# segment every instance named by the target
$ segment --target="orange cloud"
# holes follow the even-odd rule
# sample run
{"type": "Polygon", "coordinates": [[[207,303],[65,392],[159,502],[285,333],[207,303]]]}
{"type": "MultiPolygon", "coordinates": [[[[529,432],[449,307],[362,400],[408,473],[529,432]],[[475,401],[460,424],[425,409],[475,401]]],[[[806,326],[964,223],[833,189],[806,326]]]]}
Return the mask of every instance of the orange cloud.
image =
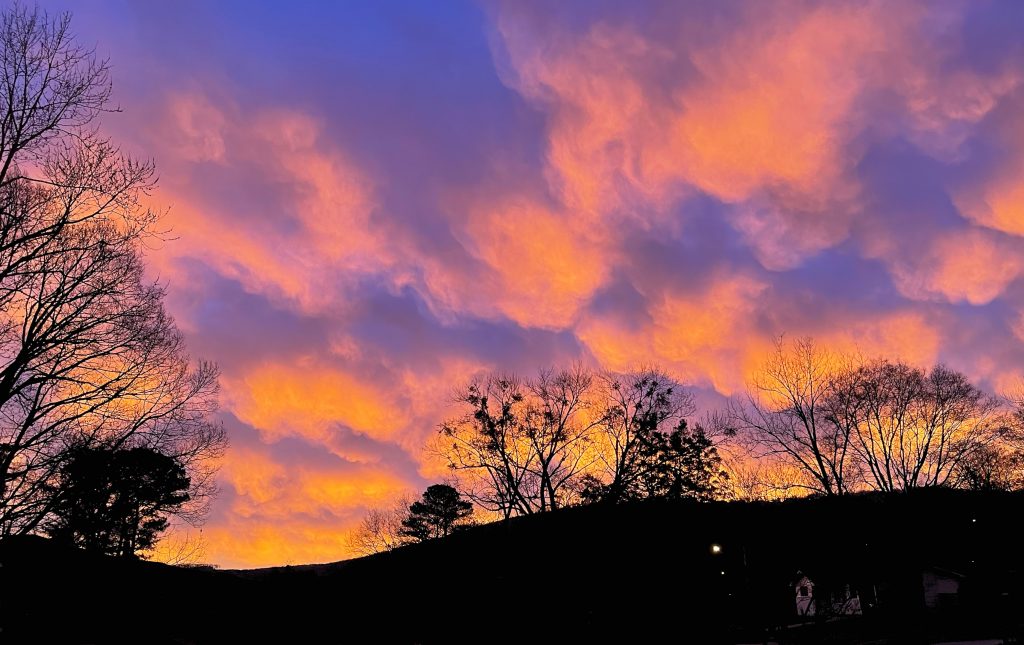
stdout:
{"type": "Polygon", "coordinates": [[[348,525],[330,525],[318,520],[306,520],[292,517],[287,522],[271,521],[234,521],[205,528],[202,534],[204,545],[204,561],[215,562],[223,568],[250,568],[332,562],[356,556],[350,551],[347,541],[348,531],[358,526],[358,521],[348,525]]]}
{"type": "Polygon", "coordinates": [[[911,311],[895,311],[858,320],[854,318],[845,321],[840,329],[809,330],[801,333],[812,333],[819,344],[839,352],[862,355],[868,357],[883,357],[903,360],[913,365],[929,366],[937,361],[943,340],[942,320],[931,319],[923,314],[911,311]]]}
{"type": "Polygon", "coordinates": [[[975,305],[986,304],[998,297],[1024,270],[1024,260],[1018,247],[998,235],[974,228],[939,235],[925,249],[909,252],[905,249],[892,249],[891,254],[896,257],[890,262],[895,283],[900,292],[910,298],[924,300],[945,300],[951,302],[965,302],[975,305]]]}
{"type": "MultiPolygon", "coordinates": [[[[166,121],[160,125],[172,153],[162,157],[171,170],[165,174],[160,189],[150,201],[157,210],[171,202],[166,223],[180,239],[154,254],[154,262],[163,275],[175,277],[175,260],[185,257],[202,260],[227,277],[239,280],[246,288],[311,313],[336,304],[352,274],[384,272],[391,264],[390,255],[369,220],[375,206],[372,186],[359,169],[340,151],[329,149],[321,139],[319,124],[307,115],[293,111],[266,111],[244,116],[235,104],[215,104],[203,94],[185,93],[168,97],[166,121]],[[205,181],[204,162],[247,175],[254,185],[275,185],[282,209],[268,217],[252,217],[242,226],[222,214],[224,204],[211,201],[211,192],[203,192],[195,183],[205,181]]],[[[235,206],[244,210],[248,205],[264,208],[258,201],[247,204],[244,200],[235,206]]]]}
{"type": "Polygon", "coordinates": [[[651,327],[631,330],[622,329],[610,321],[592,318],[582,322],[577,331],[577,335],[599,362],[612,370],[626,370],[638,363],[649,362],[661,363],[689,382],[710,384],[719,392],[729,394],[742,384],[748,358],[762,344],[754,326],[754,318],[760,306],[759,298],[769,285],[743,274],[723,274],[718,276],[701,292],[693,296],[667,295],[651,308],[651,327]]]}
{"type": "Polygon", "coordinates": [[[556,47],[536,49],[529,25],[518,24],[513,17],[503,14],[498,25],[514,69],[507,71],[508,82],[552,113],[548,157],[550,168],[549,176],[568,208],[590,214],[614,211],[627,204],[631,193],[650,201],[660,201],[668,187],[657,183],[647,176],[647,152],[654,146],[660,119],[665,118],[652,103],[642,77],[648,62],[671,59],[672,52],[651,44],[640,35],[628,30],[598,25],[582,38],[568,37],[556,47]]]}
{"type": "MultiPolygon", "coordinates": [[[[953,191],[953,196],[957,207],[965,217],[979,225],[1016,236],[1024,236],[1024,159],[1024,128],[1015,117],[999,129],[999,135],[1007,149],[1005,157],[978,177],[953,191]]],[[[1019,110],[1020,100],[1013,107],[1014,114],[1019,110]]]]}
{"type": "Polygon", "coordinates": [[[282,464],[257,451],[239,449],[225,462],[220,474],[221,483],[230,486],[236,494],[232,512],[241,517],[285,518],[294,514],[316,516],[328,513],[345,515],[351,513],[352,507],[373,505],[387,501],[408,490],[408,482],[383,468],[362,466],[333,471],[312,469],[305,464],[282,464]]]}
{"type": "Polygon", "coordinates": [[[326,441],[334,424],[343,424],[370,437],[381,439],[391,438],[407,421],[401,402],[390,392],[365,379],[307,358],[291,364],[262,364],[246,374],[228,376],[224,379],[225,405],[241,420],[258,429],[266,440],[271,441],[289,435],[301,436],[314,441],[326,441]]]}
{"type": "MultiPolygon", "coordinates": [[[[672,46],[655,43],[628,28],[599,23],[582,36],[565,35],[559,44],[539,50],[528,26],[518,23],[515,11],[505,12],[498,23],[512,68],[506,75],[508,82],[550,112],[549,175],[567,206],[588,213],[617,214],[621,209],[641,218],[636,206],[656,217],[693,186],[729,203],[740,203],[768,193],[791,208],[817,211],[852,199],[858,188],[844,175],[857,156],[846,148],[853,134],[854,104],[869,77],[866,68],[877,65],[876,49],[892,16],[882,19],[876,6],[856,7],[824,6],[794,19],[784,15],[757,15],[732,36],[706,45],[708,39],[680,37],[672,46]]],[[[805,220],[801,228],[811,234],[802,244],[804,253],[822,249],[845,237],[846,227],[822,216],[805,220]]],[[[739,217],[736,226],[748,232],[751,244],[759,243],[749,217],[739,217]]]]}
{"type": "Polygon", "coordinates": [[[314,271],[323,271],[325,266],[340,270],[377,271],[389,263],[389,254],[370,224],[370,215],[375,207],[369,183],[353,163],[337,152],[324,152],[319,149],[321,126],[307,115],[292,112],[262,114],[252,127],[270,148],[267,152],[276,156],[277,165],[272,168],[283,183],[293,185],[296,196],[293,214],[303,225],[300,233],[303,253],[315,248],[318,253],[301,265],[314,271]]]}
{"type": "MultiPolygon", "coordinates": [[[[726,216],[765,267],[774,270],[792,269],[806,258],[846,239],[860,210],[863,190],[853,170],[863,155],[865,132],[906,135],[926,153],[944,159],[956,158],[970,129],[1021,83],[1022,71],[1007,69],[988,76],[948,62],[956,43],[934,39],[935,28],[952,30],[960,14],[930,11],[918,3],[865,2],[803,6],[747,4],[730,26],[682,17],[656,39],[627,25],[598,22],[582,33],[545,33],[544,47],[539,44],[536,26],[511,2],[497,16],[505,81],[548,113],[548,179],[566,207],[606,222],[626,216],[662,225],[670,209],[695,188],[735,207],[726,216]],[[878,96],[898,96],[902,115],[886,114],[874,121],[866,104],[878,96]]],[[[996,215],[975,217],[1003,222],[1018,217],[1014,205],[1024,201],[1010,189],[989,200],[996,215]]]]}
{"type": "Polygon", "coordinates": [[[307,464],[285,464],[274,461],[266,452],[236,447],[229,453],[219,476],[221,486],[230,488],[232,502],[223,521],[204,528],[202,534],[206,560],[228,567],[247,567],[331,561],[351,557],[346,540],[347,534],[358,525],[366,508],[386,505],[400,496],[409,493],[412,487],[408,481],[380,467],[348,467],[343,470],[314,469],[307,464]]]}
{"type": "Polygon", "coordinates": [[[940,321],[909,310],[885,313],[823,312],[836,314],[837,324],[828,315],[815,319],[788,319],[787,303],[770,301],[769,284],[742,274],[720,274],[702,291],[691,296],[671,295],[665,297],[650,309],[651,325],[627,330],[607,319],[588,319],[579,326],[577,334],[598,361],[613,370],[624,370],[643,362],[660,363],[691,384],[707,384],[723,395],[731,395],[743,390],[770,350],[774,336],[784,333],[793,337],[811,335],[821,345],[836,351],[904,359],[915,364],[929,365],[937,359],[943,338],[940,321]]]}
{"type": "Polygon", "coordinates": [[[883,39],[885,26],[872,6],[829,5],[816,8],[792,22],[777,16],[758,26],[750,25],[725,41],[693,52],[691,58],[705,81],[676,93],[682,109],[673,121],[670,132],[674,162],[673,174],[683,175],[700,188],[727,201],[738,202],[763,189],[780,189],[798,198],[824,202],[838,191],[845,191],[841,177],[849,161],[845,146],[850,135],[848,122],[853,103],[863,87],[872,56],[883,39]]]}
{"type": "Polygon", "coordinates": [[[206,161],[223,162],[225,157],[224,129],[227,123],[224,114],[206,97],[200,94],[188,93],[170,97],[167,103],[169,127],[166,135],[176,153],[182,158],[191,162],[202,162],[206,161]]]}
{"type": "Polygon", "coordinates": [[[470,216],[466,228],[466,244],[470,251],[493,271],[497,279],[486,296],[507,316],[524,326],[563,328],[568,326],[582,305],[605,280],[609,258],[578,228],[571,216],[561,216],[535,204],[515,202],[500,208],[470,216]]]}
{"type": "Polygon", "coordinates": [[[1003,369],[992,371],[996,372],[990,377],[993,383],[993,390],[997,395],[1009,397],[1018,401],[1024,396],[1024,370],[1018,369],[1003,369]]]}
{"type": "Polygon", "coordinates": [[[997,230],[1016,235],[1024,236],[1024,183],[1021,179],[1024,166],[1013,161],[1007,171],[999,172],[977,189],[977,194],[964,193],[960,195],[958,200],[960,208],[965,215],[977,223],[997,230]],[[1016,173],[1010,168],[1017,168],[1016,173]]]}
{"type": "Polygon", "coordinates": [[[908,136],[916,146],[937,158],[947,161],[957,161],[964,157],[962,146],[972,132],[972,126],[991,113],[1002,99],[1019,87],[1024,74],[1024,69],[1003,69],[992,75],[983,75],[967,69],[943,69],[944,57],[941,52],[933,52],[929,55],[918,58],[915,65],[902,64],[900,91],[911,119],[908,136]]]}

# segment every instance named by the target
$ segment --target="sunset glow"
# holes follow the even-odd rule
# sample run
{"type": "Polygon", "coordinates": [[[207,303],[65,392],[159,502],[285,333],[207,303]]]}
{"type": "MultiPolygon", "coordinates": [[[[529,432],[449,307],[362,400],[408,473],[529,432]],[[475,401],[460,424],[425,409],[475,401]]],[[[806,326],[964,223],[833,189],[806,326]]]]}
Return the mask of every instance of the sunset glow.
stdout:
{"type": "Polygon", "coordinates": [[[579,363],[619,370],[656,362],[692,386],[702,411],[741,391],[776,336],[810,336],[831,347],[926,365],[941,360],[993,393],[1020,385],[1024,371],[1024,2],[742,2],[410,3],[91,2],[43,2],[50,11],[70,10],[77,38],[111,59],[115,101],[124,111],[103,116],[102,129],[128,151],[156,161],[160,183],[148,198],[175,238],[146,251],[149,270],[168,287],[167,302],[193,355],[220,364],[221,418],[230,436],[210,517],[202,529],[206,561],[228,568],[333,561],[352,556],[345,538],[370,508],[419,492],[448,474],[427,447],[450,408],[452,388],[490,370],[533,372],[541,365],[579,363]]]}

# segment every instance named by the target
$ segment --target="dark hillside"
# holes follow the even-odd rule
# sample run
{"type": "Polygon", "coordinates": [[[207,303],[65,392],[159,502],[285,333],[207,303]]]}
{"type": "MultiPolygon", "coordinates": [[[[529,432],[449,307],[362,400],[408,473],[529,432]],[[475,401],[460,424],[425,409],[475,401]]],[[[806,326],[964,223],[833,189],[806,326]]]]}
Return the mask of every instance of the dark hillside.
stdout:
{"type": "Polygon", "coordinates": [[[840,500],[800,500],[771,504],[649,502],[615,507],[590,506],[478,527],[445,539],[357,560],[312,567],[288,567],[241,572],[185,570],[149,563],[116,561],[63,550],[41,539],[0,542],[3,583],[2,614],[4,642],[223,642],[227,641],[406,642],[661,642],[668,633],[678,642],[757,642],[769,631],[784,642],[923,642],[943,638],[1008,636],[1020,631],[1022,541],[1016,526],[1024,506],[1022,495],[933,490],[901,495],[862,495],[840,500]],[[798,570],[815,581],[819,590],[847,588],[858,591],[864,615],[827,621],[822,615],[797,628],[793,585],[798,570]],[[935,568],[960,580],[959,595],[943,597],[941,612],[925,606],[921,572],[935,568]]]}

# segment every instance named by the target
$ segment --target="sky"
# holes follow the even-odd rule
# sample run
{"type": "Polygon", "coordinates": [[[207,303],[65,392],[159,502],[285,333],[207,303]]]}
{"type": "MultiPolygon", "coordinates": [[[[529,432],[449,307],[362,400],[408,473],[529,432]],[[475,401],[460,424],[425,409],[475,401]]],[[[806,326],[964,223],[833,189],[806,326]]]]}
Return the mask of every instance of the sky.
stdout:
{"type": "Polygon", "coordinates": [[[195,356],[218,362],[222,371],[221,417],[232,442],[219,475],[220,492],[203,530],[206,560],[229,568],[331,561],[349,556],[345,537],[369,509],[442,479],[446,473],[423,449],[449,408],[453,387],[489,370],[531,371],[540,366],[578,361],[615,370],[656,362],[691,384],[707,407],[739,392],[778,334],[926,365],[942,360],[994,392],[1011,388],[1024,372],[1024,2],[680,2],[251,2],[46,0],[47,10],[71,10],[77,38],[111,59],[117,114],[104,116],[102,127],[128,151],[157,162],[161,183],[150,199],[176,238],[146,253],[153,274],[168,286],[167,302],[195,356]]]}

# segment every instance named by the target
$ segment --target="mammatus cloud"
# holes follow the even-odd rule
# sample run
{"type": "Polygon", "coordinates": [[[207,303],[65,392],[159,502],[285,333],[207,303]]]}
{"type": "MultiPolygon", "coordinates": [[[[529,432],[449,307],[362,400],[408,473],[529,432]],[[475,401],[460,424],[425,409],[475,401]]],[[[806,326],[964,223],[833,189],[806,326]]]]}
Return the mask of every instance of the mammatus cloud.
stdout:
{"type": "Polygon", "coordinates": [[[229,25],[213,38],[184,41],[164,35],[168,14],[144,6],[116,16],[82,8],[84,37],[110,47],[124,114],[109,119],[117,139],[159,161],[161,188],[152,196],[178,239],[150,252],[151,267],[169,285],[169,302],[194,351],[223,367],[224,412],[234,443],[220,477],[221,495],[203,532],[210,560],[235,566],[331,560],[347,556],[345,536],[368,508],[445,476],[423,447],[447,413],[452,388],[487,369],[522,370],[577,360],[619,369],[657,361],[714,398],[739,393],[777,334],[808,335],[838,349],[903,358],[914,363],[947,362],[993,389],[1012,387],[1024,366],[1024,128],[1024,59],[1019,42],[1024,16],[1015,3],[811,2],[544,4],[503,2],[409,14],[393,32],[385,15],[348,6],[275,14],[274,39],[266,40],[266,11],[226,16],[227,7],[206,6],[187,16],[191,25],[229,25]],[[328,24],[348,35],[310,44],[310,35],[328,24]],[[118,35],[147,33],[147,48],[118,35]]]}
{"type": "Polygon", "coordinates": [[[1002,294],[1008,286],[1018,278],[1024,268],[1023,246],[1004,236],[994,235],[972,228],[942,234],[916,248],[913,253],[901,252],[892,261],[892,273],[896,286],[902,294],[913,299],[937,299],[955,303],[967,302],[973,305],[983,305],[991,302],[1002,294]]]}
{"type": "Polygon", "coordinates": [[[993,151],[981,158],[972,160],[968,173],[953,189],[953,197],[960,211],[965,217],[982,226],[1014,236],[1024,236],[1024,183],[1021,172],[1024,168],[1024,129],[1017,114],[1024,103],[1024,90],[1018,90],[996,109],[985,133],[992,138],[993,151]]]}

